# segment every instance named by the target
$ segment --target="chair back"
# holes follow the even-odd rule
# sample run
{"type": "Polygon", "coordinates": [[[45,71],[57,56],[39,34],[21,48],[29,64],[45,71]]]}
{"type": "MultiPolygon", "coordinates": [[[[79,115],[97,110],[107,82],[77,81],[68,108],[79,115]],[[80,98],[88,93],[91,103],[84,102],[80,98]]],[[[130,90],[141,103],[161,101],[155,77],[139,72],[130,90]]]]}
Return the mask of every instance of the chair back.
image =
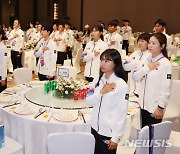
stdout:
{"type": "Polygon", "coordinates": [[[94,136],[92,134],[83,132],[70,132],[68,133],[59,133],[49,134],[48,137],[47,142],[48,150],[49,154],[60,154],[58,153],[67,154],[94,154],[95,142],[94,136]]]}
{"type": "Polygon", "coordinates": [[[29,68],[18,68],[16,69],[15,69],[13,73],[14,79],[14,83],[15,85],[22,84],[27,82],[32,81],[32,70],[29,68]]]}
{"type": "Polygon", "coordinates": [[[179,94],[180,88],[180,80],[173,80],[172,83],[171,92],[169,104],[167,105],[166,110],[164,115],[163,120],[169,120],[180,117],[180,92],[179,94]]]}
{"type": "Polygon", "coordinates": [[[139,146],[136,149],[136,153],[134,154],[164,154],[165,152],[167,143],[170,135],[172,124],[173,123],[169,121],[165,121],[160,123],[152,125],[152,127],[153,128],[149,129],[149,126],[146,126],[141,129],[139,133],[138,140],[139,141],[144,141],[139,143],[144,143],[140,145],[142,146],[137,145],[139,146]],[[151,152],[149,152],[149,142],[150,138],[154,141],[150,144],[152,145],[151,152]]]}

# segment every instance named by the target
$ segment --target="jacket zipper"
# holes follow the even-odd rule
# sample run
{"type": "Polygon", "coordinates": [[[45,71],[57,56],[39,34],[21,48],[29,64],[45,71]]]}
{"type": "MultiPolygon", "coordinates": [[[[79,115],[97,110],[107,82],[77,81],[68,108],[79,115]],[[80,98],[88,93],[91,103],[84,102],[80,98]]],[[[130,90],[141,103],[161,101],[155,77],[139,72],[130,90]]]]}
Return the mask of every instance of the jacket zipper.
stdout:
{"type": "MultiPolygon", "coordinates": [[[[92,67],[93,57],[91,61],[90,71],[89,78],[91,75],[91,71],[92,67]]],[[[94,48],[93,46],[92,52],[93,52],[95,47],[95,42],[94,44],[94,48]]]]}
{"type": "Polygon", "coordinates": [[[98,115],[97,124],[98,127],[97,132],[99,131],[99,119],[101,106],[103,96],[102,95],[99,107],[98,115]]]}

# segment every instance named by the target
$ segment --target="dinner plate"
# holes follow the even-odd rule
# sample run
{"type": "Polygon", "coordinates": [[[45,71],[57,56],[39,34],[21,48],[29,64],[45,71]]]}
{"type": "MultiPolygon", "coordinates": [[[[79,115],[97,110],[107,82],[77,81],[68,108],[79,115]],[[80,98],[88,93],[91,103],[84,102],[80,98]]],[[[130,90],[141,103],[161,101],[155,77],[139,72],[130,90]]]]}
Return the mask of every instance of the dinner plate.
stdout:
{"type": "Polygon", "coordinates": [[[31,107],[23,105],[21,105],[17,106],[14,110],[14,113],[21,115],[27,115],[34,114],[35,113],[35,109],[34,109],[31,107]]]}
{"type": "Polygon", "coordinates": [[[5,103],[9,104],[14,103],[18,100],[9,95],[4,94],[0,94],[0,103],[5,103]]]}

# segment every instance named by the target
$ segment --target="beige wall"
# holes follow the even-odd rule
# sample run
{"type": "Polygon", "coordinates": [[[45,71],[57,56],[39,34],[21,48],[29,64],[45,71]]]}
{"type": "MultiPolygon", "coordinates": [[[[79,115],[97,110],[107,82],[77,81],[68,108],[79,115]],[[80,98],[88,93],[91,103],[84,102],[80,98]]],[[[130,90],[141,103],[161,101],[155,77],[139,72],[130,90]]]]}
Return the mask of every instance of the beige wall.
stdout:
{"type": "MultiPolygon", "coordinates": [[[[166,21],[167,25],[167,32],[169,33],[173,33],[180,32],[180,0],[125,0],[84,0],[84,25],[86,24],[95,25],[99,19],[105,22],[106,26],[111,19],[117,19],[120,21],[125,18],[129,19],[134,32],[139,31],[152,31],[152,29],[154,25],[154,21],[159,18],[161,18],[166,21]]],[[[78,8],[80,7],[79,0],[72,0],[68,0],[68,9],[70,6],[71,10],[68,11],[68,15],[70,16],[72,20],[72,24],[77,25],[78,25],[79,21],[79,18],[75,17],[79,14],[78,8]],[[77,1],[77,3],[73,2],[77,1]]]]}

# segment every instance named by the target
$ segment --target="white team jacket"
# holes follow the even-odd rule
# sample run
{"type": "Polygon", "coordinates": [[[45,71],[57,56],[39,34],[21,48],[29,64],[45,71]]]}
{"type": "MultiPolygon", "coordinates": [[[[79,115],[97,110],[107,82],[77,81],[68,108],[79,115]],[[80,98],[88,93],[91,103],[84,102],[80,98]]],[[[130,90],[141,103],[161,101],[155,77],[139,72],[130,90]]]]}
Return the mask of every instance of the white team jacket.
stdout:
{"type": "Polygon", "coordinates": [[[0,45],[0,75],[2,80],[5,80],[7,76],[7,66],[8,56],[7,58],[8,49],[7,48],[1,40],[0,45]]]}
{"type": "Polygon", "coordinates": [[[56,51],[56,43],[51,39],[47,40],[49,41],[44,41],[44,38],[42,38],[38,43],[34,55],[36,56],[34,57],[39,57],[39,60],[37,66],[37,71],[41,74],[45,75],[49,75],[54,76],[56,71],[57,52],[56,51]],[[40,60],[41,57],[44,57],[44,65],[42,66],[41,67],[40,60]],[[42,48],[43,46],[46,46],[50,49],[47,51],[43,52],[42,48]]]}
{"type": "Polygon", "coordinates": [[[12,50],[19,51],[21,49],[23,49],[24,45],[24,33],[20,28],[18,29],[14,29],[10,32],[8,40],[12,42],[10,44],[12,49],[12,50]],[[14,39],[14,34],[15,34],[19,35],[15,38],[14,39]]]}
{"type": "Polygon", "coordinates": [[[128,101],[128,87],[126,83],[123,79],[116,77],[113,73],[108,80],[106,79],[104,75],[102,77],[99,83],[99,86],[95,87],[94,94],[86,96],[86,103],[93,106],[93,110],[91,114],[91,124],[92,128],[96,130],[98,134],[109,137],[113,137],[110,139],[114,142],[118,143],[119,140],[123,134],[125,129],[127,113],[128,101]],[[100,91],[106,83],[111,83],[113,82],[117,83],[116,84],[116,88],[112,91],[108,93],[104,94],[100,94],[100,91]]]}
{"type": "Polygon", "coordinates": [[[125,71],[131,71],[129,81],[130,79],[130,94],[134,92],[134,93],[139,94],[140,88],[140,83],[138,82],[134,82],[132,79],[132,74],[135,68],[139,67],[140,65],[141,67],[141,61],[143,61],[145,59],[149,58],[151,55],[151,53],[147,50],[143,52],[139,50],[138,50],[134,52],[130,55],[130,56],[128,60],[127,60],[123,63],[123,67],[125,71]]]}
{"type": "Polygon", "coordinates": [[[85,67],[84,76],[89,77],[93,77],[93,78],[97,77],[98,73],[99,75],[100,63],[100,55],[96,56],[94,55],[94,51],[99,51],[100,53],[100,54],[105,51],[105,50],[109,48],[108,47],[106,43],[100,39],[97,42],[91,41],[88,43],[87,44],[84,50],[86,53],[86,54],[83,59],[86,63],[85,67]]]}
{"type": "Polygon", "coordinates": [[[115,49],[119,51],[121,54],[122,48],[122,36],[116,32],[112,33],[110,33],[105,35],[104,38],[104,40],[108,45],[110,49],[115,49]],[[113,45],[110,44],[111,39],[113,41],[115,41],[115,44],[113,45]]]}
{"type": "Polygon", "coordinates": [[[155,109],[159,106],[158,105],[164,108],[166,107],[169,101],[171,86],[171,82],[172,66],[168,59],[164,57],[162,53],[157,56],[157,57],[145,60],[140,67],[139,67],[134,71],[132,76],[134,81],[141,81],[141,90],[139,94],[139,102],[141,106],[141,108],[143,108],[150,112],[150,113],[154,113],[155,109]],[[160,64],[160,66],[156,69],[152,70],[151,71],[147,65],[151,62],[159,62],[160,64]]]}

